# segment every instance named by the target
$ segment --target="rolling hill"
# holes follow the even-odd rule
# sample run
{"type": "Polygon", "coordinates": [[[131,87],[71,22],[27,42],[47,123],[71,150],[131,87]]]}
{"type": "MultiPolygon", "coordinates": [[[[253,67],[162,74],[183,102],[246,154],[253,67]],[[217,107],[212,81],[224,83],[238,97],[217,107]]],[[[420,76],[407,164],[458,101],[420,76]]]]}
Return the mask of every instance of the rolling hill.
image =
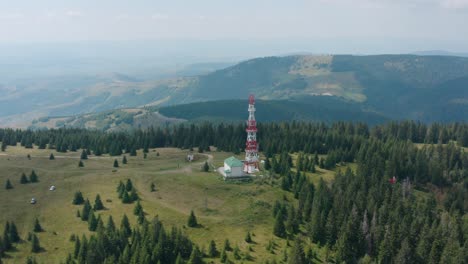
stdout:
{"type": "MultiPolygon", "coordinates": [[[[29,128],[35,129],[69,127],[105,130],[106,131],[121,131],[136,128],[160,127],[189,121],[193,123],[206,121],[217,122],[243,122],[247,117],[246,100],[237,100],[223,100],[185,104],[172,106],[161,107],[132,108],[104,111],[104,112],[64,117],[44,117],[33,121],[29,128]]],[[[312,96],[314,97],[292,100],[257,100],[256,105],[257,109],[256,118],[262,122],[287,121],[295,120],[325,122],[329,123],[337,121],[351,121],[364,122],[372,125],[385,122],[388,118],[378,113],[361,109],[359,104],[351,102],[332,96],[312,96]]]]}
{"type": "MultiPolygon", "coordinates": [[[[370,56],[330,55],[317,56],[312,55],[257,58],[206,74],[195,76],[143,81],[121,74],[106,74],[94,76],[62,77],[29,80],[19,83],[0,86],[0,90],[3,96],[0,100],[0,123],[4,126],[27,127],[33,119],[46,116],[70,116],[94,113],[121,108],[160,107],[191,103],[221,100],[244,99],[251,93],[263,100],[311,100],[314,104],[323,105],[327,104],[330,96],[338,100],[331,102],[346,110],[349,103],[365,112],[373,112],[392,119],[414,119],[426,122],[444,122],[465,120],[468,113],[468,58],[449,56],[386,55],[370,56]]],[[[337,116],[329,120],[347,119],[345,111],[334,112],[337,116]]],[[[308,110],[304,109],[299,115],[309,115],[308,110]]]]}

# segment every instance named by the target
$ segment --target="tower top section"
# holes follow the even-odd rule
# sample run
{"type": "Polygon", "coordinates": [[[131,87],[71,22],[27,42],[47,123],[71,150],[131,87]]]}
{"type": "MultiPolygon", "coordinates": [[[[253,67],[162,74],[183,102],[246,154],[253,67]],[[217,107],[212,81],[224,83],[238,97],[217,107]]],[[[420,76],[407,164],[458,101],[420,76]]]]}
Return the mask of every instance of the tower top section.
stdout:
{"type": "Polygon", "coordinates": [[[253,94],[252,93],[249,97],[249,104],[253,105],[254,103],[255,105],[255,99],[253,94]]]}

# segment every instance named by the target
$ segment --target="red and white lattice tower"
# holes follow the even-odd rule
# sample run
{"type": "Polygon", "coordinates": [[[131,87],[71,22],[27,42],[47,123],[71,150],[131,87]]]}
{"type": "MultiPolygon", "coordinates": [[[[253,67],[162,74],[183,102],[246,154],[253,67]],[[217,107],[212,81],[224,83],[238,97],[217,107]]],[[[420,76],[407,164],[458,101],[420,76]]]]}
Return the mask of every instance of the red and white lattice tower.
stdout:
{"type": "Polygon", "coordinates": [[[257,129],[255,117],[255,100],[254,95],[250,95],[249,98],[249,108],[248,106],[249,117],[247,122],[247,126],[246,130],[247,134],[246,149],[245,148],[246,155],[244,163],[244,172],[249,173],[253,173],[258,170],[258,164],[259,160],[258,151],[258,145],[256,137],[257,129]]]}

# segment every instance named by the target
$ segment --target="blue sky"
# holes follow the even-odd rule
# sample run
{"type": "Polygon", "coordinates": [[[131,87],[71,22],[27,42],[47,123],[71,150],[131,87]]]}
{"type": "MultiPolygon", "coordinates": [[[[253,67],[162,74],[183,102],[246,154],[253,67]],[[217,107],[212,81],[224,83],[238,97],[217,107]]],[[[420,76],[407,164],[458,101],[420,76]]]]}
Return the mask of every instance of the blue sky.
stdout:
{"type": "Polygon", "coordinates": [[[254,53],[278,53],[301,52],[332,53],[390,53],[409,52],[419,50],[446,50],[464,52],[468,52],[468,0],[310,0],[306,1],[294,0],[283,1],[271,0],[235,0],[157,1],[137,0],[131,1],[111,0],[82,0],[78,1],[54,0],[28,1],[20,0],[10,1],[0,0],[0,45],[9,45],[45,43],[65,43],[132,42],[165,43],[170,46],[174,43],[181,45],[208,45],[206,53],[213,49],[217,52],[234,53],[238,55],[249,50],[254,53]]]}

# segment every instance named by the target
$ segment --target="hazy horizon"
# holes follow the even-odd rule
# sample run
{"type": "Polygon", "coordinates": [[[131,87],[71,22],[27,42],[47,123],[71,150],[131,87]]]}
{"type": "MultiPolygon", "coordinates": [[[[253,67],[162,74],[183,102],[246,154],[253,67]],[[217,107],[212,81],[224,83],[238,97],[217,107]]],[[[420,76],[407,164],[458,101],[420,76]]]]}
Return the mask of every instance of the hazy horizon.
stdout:
{"type": "Polygon", "coordinates": [[[25,57],[46,54],[55,56],[102,57],[111,56],[144,57],[179,56],[214,60],[228,58],[240,59],[259,56],[282,55],[293,53],[340,54],[390,54],[432,50],[441,50],[468,54],[468,0],[412,0],[406,1],[372,0],[324,0],[279,2],[275,1],[201,1],[186,3],[179,1],[164,2],[160,1],[98,1],[85,0],[75,3],[53,0],[47,0],[38,2],[20,1],[0,3],[0,57],[25,57]]]}

